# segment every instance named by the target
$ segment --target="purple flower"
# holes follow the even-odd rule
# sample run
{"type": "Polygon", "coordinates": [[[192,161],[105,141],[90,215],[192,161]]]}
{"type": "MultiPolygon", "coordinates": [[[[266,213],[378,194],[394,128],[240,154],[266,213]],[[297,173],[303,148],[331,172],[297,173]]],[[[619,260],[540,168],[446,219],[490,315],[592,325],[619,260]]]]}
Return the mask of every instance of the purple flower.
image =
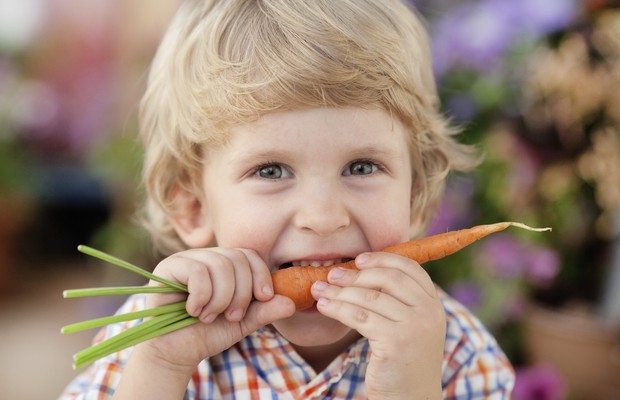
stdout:
{"type": "Polygon", "coordinates": [[[558,274],[560,267],[560,258],[556,251],[547,247],[524,244],[518,241],[515,236],[507,233],[499,233],[492,237],[487,238],[482,246],[480,251],[477,255],[477,263],[486,268],[497,277],[504,279],[521,279],[537,287],[544,287],[549,285],[558,274]]]}
{"type": "Polygon", "coordinates": [[[567,385],[562,375],[554,368],[548,365],[537,365],[516,370],[516,383],[512,394],[514,400],[565,400],[567,392],[567,385]]]}
{"type": "Polygon", "coordinates": [[[530,283],[538,287],[544,287],[549,285],[558,274],[560,267],[560,258],[556,251],[545,247],[534,247],[527,250],[527,263],[526,280],[530,283]]]}
{"type": "Polygon", "coordinates": [[[473,309],[477,307],[481,302],[483,296],[481,287],[476,282],[463,280],[456,282],[449,287],[447,291],[452,297],[468,308],[473,309]]]}
{"type": "Polygon", "coordinates": [[[445,72],[454,67],[464,67],[486,72],[498,69],[503,65],[502,56],[512,41],[514,34],[514,26],[505,23],[498,16],[493,14],[493,10],[480,4],[470,5],[466,4],[458,8],[438,22],[433,32],[433,58],[437,75],[442,76],[445,72]]]}
{"type": "Polygon", "coordinates": [[[485,266],[500,278],[507,279],[519,279],[524,275],[527,268],[527,263],[526,261],[527,255],[522,246],[516,240],[513,235],[505,233],[499,233],[492,237],[487,238],[477,256],[479,264],[485,266]]]}
{"type": "Polygon", "coordinates": [[[464,67],[487,73],[501,69],[504,64],[504,58],[508,50],[523,38],[535,40],[551,32],[567,26],[576,18],[579,10],[575,0],[551,0],[543,2],[536,0],[482,0],[468,3],[456,2],[453,11],[436,22],[432,30],[433,42],[433,55],[436,72],[439,78],[452,67],[464,67]]]}
{"type": "Polygon", "coordinates": [[[540,37],[544,35],[567,27],[578,15],[579,7],[576,0],[547,0],[543,2],[536,0],[522,0],[518,1],[508,0],[488,0],[489,4],[493,7],[501,14],[506,16],[506,20],[517,26],[520,35],[528,34],[536,37],[540,37]]]}

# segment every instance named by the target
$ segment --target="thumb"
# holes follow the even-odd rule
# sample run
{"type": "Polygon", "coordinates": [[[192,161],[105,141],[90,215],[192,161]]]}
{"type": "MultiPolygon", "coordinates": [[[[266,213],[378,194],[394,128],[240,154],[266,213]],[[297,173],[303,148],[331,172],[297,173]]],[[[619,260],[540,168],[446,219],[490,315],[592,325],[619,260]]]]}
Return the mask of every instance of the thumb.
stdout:
{"type": "Polygon", "coordinates": [[[287,297],[279,295],[277,295],[268,301],[263,302],[259,301],[252,302],[242,322],[243,337],[266,325],[278,320],[292,316],[295,312],[295,306],[292,300],[287,297]]]}

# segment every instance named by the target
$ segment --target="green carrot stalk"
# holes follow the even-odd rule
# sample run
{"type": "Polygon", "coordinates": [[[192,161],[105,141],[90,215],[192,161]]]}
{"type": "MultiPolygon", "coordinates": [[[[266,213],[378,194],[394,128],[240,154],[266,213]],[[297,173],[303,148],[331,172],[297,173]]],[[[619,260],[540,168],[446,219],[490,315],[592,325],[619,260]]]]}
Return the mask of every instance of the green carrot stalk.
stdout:
{"type": "Polygon", "coordinates": [[[132,312],[110,316],[93,319],[67,325],[61,328],[61,333],[65,334],[96,328],[115,323],[129,321],[137,319],[161,315],[171,312],[178,311],[185,309],[185,301],[169,304],[149,309],[132,312]]]}
{"type": "Polygon", "coordinates": [[[154,317],[144,321],[130,328],[125,330],[120,333],[79,352],[75,354],[74,359],[87,358],[92,356],[103,357],[114,352],[119,351],[127,347],[125,344],[145,334],[156,330],[180,319],[185,319],[188,315],[182,311],[178,311],[154,317]]]}
{"type": "Polygon", "coordinates": [[[106,351],[106,353],[94,354],[88,354],[80,356],[74,356],[74,362],[73,367],[76,369],[83,367],[99,359],[124,349],[165,334],[181,329],[199,322],[198,318],[189,316],[179,320],[164,327],[149,332],[143,333],[132,340],[125,343],[121,346],[106,351]]]}
{"type": "Polygon", "coordinates": [[[182,292],[186,293],[186,291],[180,291],[177,287],[159,286],[129,286],[125,287],[102,287],[96,288],[74,289],[65,290],[63,293],[63,298],[70,298],[114,295],[126,295],[144,293],[177,293],[182,292]]]}
{"type": "Polygon", "coordinates": [[[128,270],[146,278],[156,281],[170,287],[176,288],[182,292],[187,292],[187,287],[181,284],[155,275],[133,264],[96,249],[83,245],[78,245],[78,251],[91,256],[128,270]]]}
{"type": "MultiPolygon", "coordinates": [[[[69,333],[115,323],[144,318],[153,317],[144,322],[79,352],[74,355],[74,368],[79,368],[106,356],[147,340],[198,322],[197,318],[189,316],[185,309],[185,300],[151,309],[104,317],[68,325],[61,329],[61,333],[69,333]]],[[[80,245],[77,249],[81,252],[125,269],[129,271],[162,284],[164,286],[137,286],[70,289],[63,292],[65,298],[108,295],[126,295],[140,293],[188,293],[187,286],[157,276],[133,264],[88,246],[80,245]]]]}
{"type": "Polygon", "coordinates": [[[159,336],[170,331],[164,331],[177,323],[184,320],[191,320],[193,324],[199,319],[191,317],[184,311],[178,311],[172,312],[155,317],[138,325],[128,329],[118,334],[79,352],[74,355],[74,367],[77,368],[91,363],[110,354],[117,352],[149,339],[159,336]]]}

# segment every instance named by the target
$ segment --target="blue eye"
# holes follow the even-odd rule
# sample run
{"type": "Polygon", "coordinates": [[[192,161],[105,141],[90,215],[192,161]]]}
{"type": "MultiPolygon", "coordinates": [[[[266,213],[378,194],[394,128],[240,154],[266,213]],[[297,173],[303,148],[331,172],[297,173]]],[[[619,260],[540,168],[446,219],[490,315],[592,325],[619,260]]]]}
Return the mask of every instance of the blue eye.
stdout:
{"type": "Polygon", "coordinates": [[[258,168],[256,174],[260,177],[266,179],[278,179],[282,178],[283,174],[283,170],[282,166],[275,164],[271,164],[269,165],[265,165],[258,168]]]}
{"type": "Polygon", "coordinates": [[[378,168],[376,164],[370,161],[355,161],[349,165],[346,171],[345,170],[345,175],[368,175],[376,172],[378,168]]]}

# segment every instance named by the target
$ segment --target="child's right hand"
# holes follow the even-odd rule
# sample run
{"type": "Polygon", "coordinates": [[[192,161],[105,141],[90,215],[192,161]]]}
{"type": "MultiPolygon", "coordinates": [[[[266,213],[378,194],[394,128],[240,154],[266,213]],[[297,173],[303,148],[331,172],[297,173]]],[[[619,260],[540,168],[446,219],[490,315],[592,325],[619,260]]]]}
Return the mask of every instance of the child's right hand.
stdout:
{"type": "MultiPolygon", "coordinates": [[[[201,323],[152,339],[137,346],[135,350],[147,355],[151,361],[160,361],[168,367],[192,372],[200,361],[207,357],[220,353],[259,328],[280,319],[292,316],[296,308],[291,300],[283,296],[274,296],[270,269],[255,251],[244,249],[210,248],[188,250],[173,255],[162,261],[154,270],[153,274],[187,285],[189,293],[185,310],[191,315],[200,318],[201,323]]],[[[147,296],[147,309],[182,300],[184,295],[180,294],[159,294],[147,296]]],[[[160,285],[151,280],[150,285],[160,285]]]]}

